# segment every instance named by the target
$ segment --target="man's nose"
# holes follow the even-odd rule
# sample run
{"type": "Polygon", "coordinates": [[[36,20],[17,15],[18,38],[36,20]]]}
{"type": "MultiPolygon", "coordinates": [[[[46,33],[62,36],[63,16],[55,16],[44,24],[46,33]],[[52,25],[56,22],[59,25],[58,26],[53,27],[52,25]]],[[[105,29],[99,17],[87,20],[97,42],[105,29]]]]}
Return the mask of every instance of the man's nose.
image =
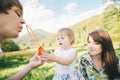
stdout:
{"type": "Polygon", "coordinates": [[[23,24],[25,24],[25,20],[22,18],[21,17],[20,22],[23,24]]]}

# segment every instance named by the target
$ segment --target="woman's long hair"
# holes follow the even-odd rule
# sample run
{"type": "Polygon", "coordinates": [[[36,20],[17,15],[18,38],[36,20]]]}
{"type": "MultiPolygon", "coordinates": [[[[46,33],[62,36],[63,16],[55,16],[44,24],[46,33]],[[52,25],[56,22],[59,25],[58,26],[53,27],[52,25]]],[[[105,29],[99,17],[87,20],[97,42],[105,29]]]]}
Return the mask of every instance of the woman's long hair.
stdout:
{"type": "Polygon", "coordinates": [[[108,76],[108,78],[113,79],[119,77],[120,73],[119,75],[119,67],[118,69],[119,65],[118,67],[119,61],[116,55],[115,54],[115,50],[114,50],[112,42],[110,37],[108,33],[109,32],[107,32],[103,30],[97,30],[93,32],[92,32],[88,35],[88,39],[90,35],[92,37],[94,41],[99,42],[102,46],[102,54],[101,59],[104,64],[105,62],[104,71],[108,76]]]}

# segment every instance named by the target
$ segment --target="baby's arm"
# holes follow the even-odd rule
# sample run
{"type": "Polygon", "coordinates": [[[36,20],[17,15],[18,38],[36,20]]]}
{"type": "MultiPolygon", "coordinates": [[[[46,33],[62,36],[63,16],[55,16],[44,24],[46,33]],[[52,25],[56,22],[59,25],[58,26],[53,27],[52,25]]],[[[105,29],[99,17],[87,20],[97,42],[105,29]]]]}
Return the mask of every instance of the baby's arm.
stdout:
{"type": "Polygon", "coordinates": [[[70,55],[66,58],[62,58],[55,55],[54,53],[50,54],[44,54],[43,57],[45,61],[50,61],[58,63],[64,65],[69,65],[76,59],[77,55],[76,51],[72,51],[72,54],[70,55]]]}
{"type": "Polygon", "coordinates": [[[75,54],[69,55],[68,58],[63,58],[56,56],[55,57],[54,61],[57,63],[64,65],[69,65],[75,60],[77,56],[76,53],[75,54]]]}

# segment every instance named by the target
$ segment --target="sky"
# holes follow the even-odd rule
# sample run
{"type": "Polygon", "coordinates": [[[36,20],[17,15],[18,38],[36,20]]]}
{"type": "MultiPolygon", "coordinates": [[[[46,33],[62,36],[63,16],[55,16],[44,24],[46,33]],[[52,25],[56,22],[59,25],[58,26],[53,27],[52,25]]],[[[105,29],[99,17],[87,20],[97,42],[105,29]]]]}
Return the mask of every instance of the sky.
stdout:
{"type": "MultiPolygon", "coordinates": [[[[23,16],[26,22],[26,24],[27,24],[33,29],[38,29],[38,28],[51,33],[56,33],[60,28],[64,27],[68,27],[73,25],[88,17],[90,17],[92,15],[98,14],[102,12],[104,4],[103,4],[102,0],[20,0],[21,4],[22,3],[24,10],[24,14],[23,16]]],[[[26,28],[24,26],[23,31],[21,34],[22,34],[26,32],[26,28]]]]}

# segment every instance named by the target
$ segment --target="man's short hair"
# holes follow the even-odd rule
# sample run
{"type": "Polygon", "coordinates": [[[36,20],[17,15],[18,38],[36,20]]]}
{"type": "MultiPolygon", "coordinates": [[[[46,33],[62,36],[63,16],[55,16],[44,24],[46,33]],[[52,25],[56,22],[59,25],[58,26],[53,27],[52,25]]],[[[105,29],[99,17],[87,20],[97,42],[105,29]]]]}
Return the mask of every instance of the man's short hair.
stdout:
{"type": "Polygon", "coordinates": [[[19,0],[0,0],[0,13],[4,13],[8,14],[7,10],[8,10],[12,8],[14,6],[20,9],[21,12],[20,12],[22,16],[23,12],[23,8],[19,0]]]}

